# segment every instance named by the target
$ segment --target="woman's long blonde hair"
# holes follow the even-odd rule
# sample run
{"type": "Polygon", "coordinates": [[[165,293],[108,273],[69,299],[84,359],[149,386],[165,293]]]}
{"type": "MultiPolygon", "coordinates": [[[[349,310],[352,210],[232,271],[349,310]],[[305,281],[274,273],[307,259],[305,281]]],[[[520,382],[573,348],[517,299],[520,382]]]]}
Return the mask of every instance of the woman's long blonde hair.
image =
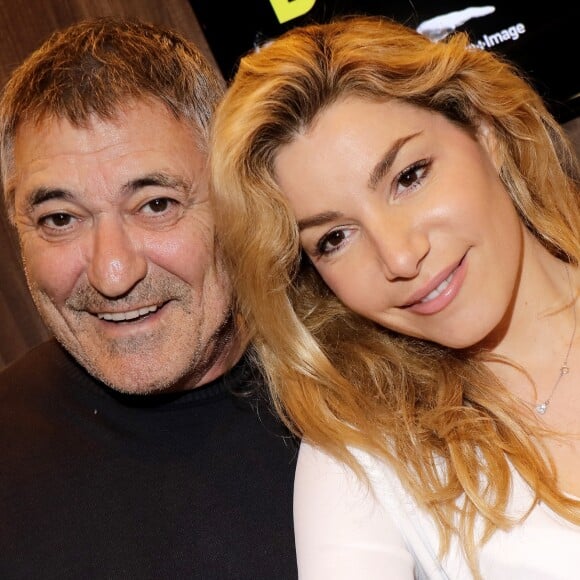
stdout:
{"type": "Polygon", "coordinates": [[[528,413],[514,413],[515,400],[484,364],[485,354],[454,350],[390,332],[352,313],[337,300],[301,253],[295,220],[274,178],[274,163],[278,150],[310,126],[320,112],[338,99],[354,96],[376,101],[401,100],[442,114],[472,133],[483,119],[495,132],[501,159],[501,177],[526,227],[556,256],[577,265],[580,238],[577,158],[563,130],[519,71],[503,59],[471,46],[467,37],[461,33],[436,44],[408,28],[381,17],[353,17],[294,29],[244,58],[217,115],[211,151],[213,197],[219,241],[233,276],[240,316],[250,331],[256,356],[268,380],[278,412],[296,432],[360,471],[349,449],[356,446],[382,457],[393,466],[419,504],[430,510],[440,528],[445,552],[452,534],[457,532],[475,571],[478,541],[486,541],[495,530],[512,524],[506,513],[511,481],[510,461],[543,501],[567,519],[580,524],[578,505],[558,490],[553,467],[538,446],[538,433],[528,413]],[[478,513],[485,523],[485,535],[476,538],[475,523],[478,513]]]}

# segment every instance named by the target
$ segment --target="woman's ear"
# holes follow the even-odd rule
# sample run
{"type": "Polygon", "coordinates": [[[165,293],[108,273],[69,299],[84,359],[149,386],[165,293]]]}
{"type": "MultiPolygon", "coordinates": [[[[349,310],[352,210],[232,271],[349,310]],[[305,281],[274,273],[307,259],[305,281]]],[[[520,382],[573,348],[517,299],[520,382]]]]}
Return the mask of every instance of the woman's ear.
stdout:
{"type": "Polygon", "coordinates": [[[500,151],[496,133],[492,126],[487,121],[482,120],[479,124],[477,131],[477,139],[489,155],[491,161],[498,172],[499,172],[502,165],[500,151]]]}

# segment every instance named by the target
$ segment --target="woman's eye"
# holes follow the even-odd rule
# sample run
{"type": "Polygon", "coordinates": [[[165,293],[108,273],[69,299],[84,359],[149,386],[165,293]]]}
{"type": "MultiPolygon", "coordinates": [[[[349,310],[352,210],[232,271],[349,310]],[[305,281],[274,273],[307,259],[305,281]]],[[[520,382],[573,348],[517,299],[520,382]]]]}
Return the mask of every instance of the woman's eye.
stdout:
{"type": "Polygon", "coordinates": [[[316,256],[325,256],[331,254],[339,249],[348,237],[346,230],[338,229],[330,232],[321,238],[316,246],[316,256]]]}
{"type": "Polygon", "coordinates": [[[429,160],[425,159],[418,162],[405,169],[397,176],[395,184],[395,195],[399,195],[408,192],[409,190],[413,190],[421,184],[422,180],[427,174],[430,164],[429,160]]]}

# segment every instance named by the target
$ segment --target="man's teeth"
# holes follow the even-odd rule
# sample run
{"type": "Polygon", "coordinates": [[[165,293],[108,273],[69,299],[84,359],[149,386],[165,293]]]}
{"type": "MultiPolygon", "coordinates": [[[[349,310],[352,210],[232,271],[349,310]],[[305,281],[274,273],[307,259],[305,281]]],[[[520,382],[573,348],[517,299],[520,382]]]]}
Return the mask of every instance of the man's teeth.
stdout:
{"type": "Polygon", "coordinates": [[[446,288],[449,284],[453,276],[453,272],[436,288],[419,302],[424,303],[434,299],[442,293],[446,288]]]}
{"type": "Polygon", "coordinates": [[[155,312],[158,308],[158,306],[148,306],[150,307],[145,307],[135,310],[126,312],[110,313],[103,313],[97,314],[98,318],[103,320],[112,321],[123,321],[135,319],[142,316],[155,312]]]}

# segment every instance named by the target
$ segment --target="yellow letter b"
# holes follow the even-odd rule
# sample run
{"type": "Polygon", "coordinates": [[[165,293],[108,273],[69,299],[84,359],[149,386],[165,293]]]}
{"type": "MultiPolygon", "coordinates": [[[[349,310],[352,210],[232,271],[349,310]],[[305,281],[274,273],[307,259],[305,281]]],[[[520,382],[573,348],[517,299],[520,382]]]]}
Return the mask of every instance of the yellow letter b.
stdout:
{"type": "Polygon", "coordinates": [[[272,6],[278,20],[281,24],[288,21],[303,15],[313,8],[316,0],[269,0],[272,6]]]}

